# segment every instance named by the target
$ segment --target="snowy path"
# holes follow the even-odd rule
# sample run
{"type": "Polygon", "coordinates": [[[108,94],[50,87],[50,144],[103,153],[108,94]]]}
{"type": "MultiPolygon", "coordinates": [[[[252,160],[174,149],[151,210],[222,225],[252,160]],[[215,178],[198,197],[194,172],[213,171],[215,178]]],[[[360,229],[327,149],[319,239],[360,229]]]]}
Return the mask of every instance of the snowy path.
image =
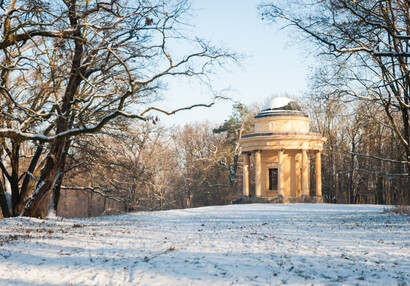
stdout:
{"type": "Polygon", "coordinates": [[[383,206],[356,206],[316,204],[295,204],[283,205],[256,204],[252,205],[238,205],[134,214],[87,219],[49,219],[45,221],[34,219],[20,218],[0,220],[0,285],[232,285],[312,285],[410,285],[410,217],[382,213],[383,206]]]}

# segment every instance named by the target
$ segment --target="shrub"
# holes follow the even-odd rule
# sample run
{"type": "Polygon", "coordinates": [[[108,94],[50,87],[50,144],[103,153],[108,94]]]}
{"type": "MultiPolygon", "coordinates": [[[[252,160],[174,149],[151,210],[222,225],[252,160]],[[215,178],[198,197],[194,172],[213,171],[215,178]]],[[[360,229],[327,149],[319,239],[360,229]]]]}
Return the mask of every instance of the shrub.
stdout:
{"type": "Polygon", "coordinates": [[[392,207],[386,208],[384,208],[384,213],[393,213],[401,215],[410,215],[410,206],[402,205],[397,205],[392,207]]]}

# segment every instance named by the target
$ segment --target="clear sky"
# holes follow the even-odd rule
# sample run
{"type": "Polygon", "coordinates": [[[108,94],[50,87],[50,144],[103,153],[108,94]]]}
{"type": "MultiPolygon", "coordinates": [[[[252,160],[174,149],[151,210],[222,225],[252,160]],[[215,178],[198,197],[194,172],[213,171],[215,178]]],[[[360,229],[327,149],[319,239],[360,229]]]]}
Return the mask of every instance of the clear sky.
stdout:
{"type": "MultiPolygon", "coordinates": [[[[224,95],[248,105],[256,103],[263,104],[266,99],[274,94],[288,93],[296,97],[301,96],[306,87],[306,79],[308,67],[307,53],[302,50],[301,46],[291,45],[290,30],[280,30],[280,26],[270,26],[262,20],[257,11],[257,5],[260,1],[242,0],[193,0],[194,17],[192,19],[192,34],[201,38],[209,40],[212,44],[225,47],[238,53],[246,55],[239,66],[231,65],[228,71],[219,72],[213,81],[215,91],[229,89],[224,95]]],[[[156,105],[170,109],[197,103],[205,103],[210,101],[211,93],[207,88],[189,81],[170,81],[166,95],[165,100],[156,105]]],[[[198,108],[192,111],[186,111],[173,116],[161,117],[161,121],[167,125],[178,124],[184,124],[196,121],[210,120],[216,122],[222,122],[232,113],[232,102],[222,102],[211,108],[198,108]]]]}

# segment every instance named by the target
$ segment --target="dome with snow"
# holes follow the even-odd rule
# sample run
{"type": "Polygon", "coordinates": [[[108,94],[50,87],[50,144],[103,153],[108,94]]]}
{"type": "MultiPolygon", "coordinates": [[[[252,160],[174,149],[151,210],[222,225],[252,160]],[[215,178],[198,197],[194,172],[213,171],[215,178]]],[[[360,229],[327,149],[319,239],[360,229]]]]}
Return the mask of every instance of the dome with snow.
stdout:
{"type": "Polygon", "coordinates": [[[268,102],[261,111],[256,117],[257,118],[263,117],[282,116],[301,116],[305,117],[307,116],[303,113],[301,108],[296,101],[286,97],[277,97],[268,101],[268,102]]]}

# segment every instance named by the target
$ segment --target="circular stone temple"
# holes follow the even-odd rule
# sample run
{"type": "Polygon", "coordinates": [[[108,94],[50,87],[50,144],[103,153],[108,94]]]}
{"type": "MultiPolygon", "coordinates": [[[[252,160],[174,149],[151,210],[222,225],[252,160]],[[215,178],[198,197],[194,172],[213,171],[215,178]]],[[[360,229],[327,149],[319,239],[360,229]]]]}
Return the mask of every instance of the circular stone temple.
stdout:
{"type": "Polygon", "coordinates": [[[276,97],[269,101],[254,120],[254,133],[244,135],[240,140],[241,151],[243,156],[243,198],[236,203],[247,202],[322,202],[321,163],[321,152],[326,139],[318,133],[313,133],[309,131],[310,120],[294,100],[284,97],[276,97]],[[250,198],[250,156],[254,156],[255,196],[250,198]],[[314,190],[310,191],[310,168],[310,158],[314,156],[314,190]]]}

